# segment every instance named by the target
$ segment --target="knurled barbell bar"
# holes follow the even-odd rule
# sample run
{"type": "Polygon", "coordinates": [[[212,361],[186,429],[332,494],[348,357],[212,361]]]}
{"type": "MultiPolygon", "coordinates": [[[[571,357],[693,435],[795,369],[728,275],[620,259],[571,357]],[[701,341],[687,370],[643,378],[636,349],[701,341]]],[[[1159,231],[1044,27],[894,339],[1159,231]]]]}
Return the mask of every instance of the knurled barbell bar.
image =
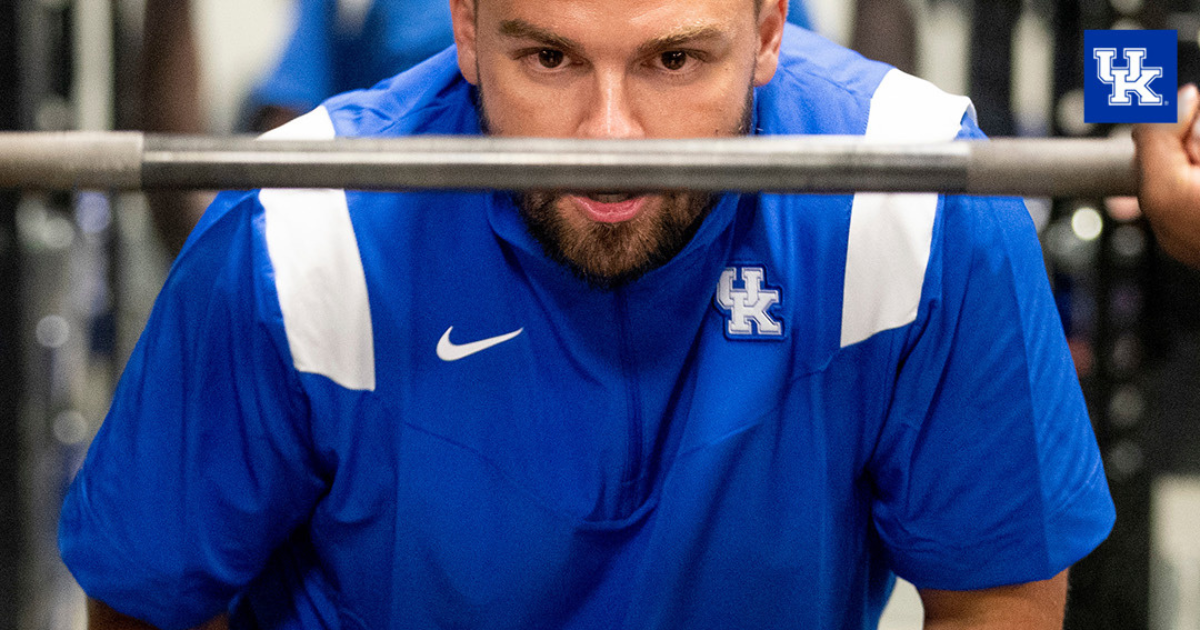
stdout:
{"type": "Polygon", "coordinates": [[[931,143],[885,143],[854,136],[769,136],[667,140],[601,140],[459,136],[421,136],[397,138],[340,138],[332,140],[268,140],[255,138],[152,135],[135,132],[0,133],[0,188],[133,190],[142,189],[336,188],[378,190],[457,189],[645,191],[668,190],[799,192],[935,192],[1060,197],[1098,197],[1136,194],[1134,153],[1131,139],[1001,139],[931,143]]]}

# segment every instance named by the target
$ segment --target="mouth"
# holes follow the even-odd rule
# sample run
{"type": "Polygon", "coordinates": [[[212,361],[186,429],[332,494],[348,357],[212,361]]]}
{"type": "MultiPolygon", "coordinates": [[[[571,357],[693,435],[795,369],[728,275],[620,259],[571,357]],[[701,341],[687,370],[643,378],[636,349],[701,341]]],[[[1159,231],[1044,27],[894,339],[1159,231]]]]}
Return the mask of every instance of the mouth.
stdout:
{"type": "Polygon", "coordinates": [[[629,193],[595,192],[582,195],[571,195],[567,197],[575,204],[589,220],[602,223],[617,223],[631,220],[640,213],[648,200],[648,196],[629,193]]]}
{"type": "Polygon", "coordinates": [[[630,193],[598,192],[585,194],[588,198],[601,203],[619,203],[631,199],[637,195],[630,193]]]}

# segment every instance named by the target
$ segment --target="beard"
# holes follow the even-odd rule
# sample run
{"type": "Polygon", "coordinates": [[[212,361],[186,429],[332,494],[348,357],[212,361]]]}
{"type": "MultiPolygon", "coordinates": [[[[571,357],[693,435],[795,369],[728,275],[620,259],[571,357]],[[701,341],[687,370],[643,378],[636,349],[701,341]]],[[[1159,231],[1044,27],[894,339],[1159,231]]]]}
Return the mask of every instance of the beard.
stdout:
{"type": "Polygon", "coordinates": [[[540,244],[548,257],[564,265],[575,275],[595,288],[614,289],[628,284],[666,263],[685,248],[715,204],[716,196],[709,194],[675,192],[661,195],[652,201],[661,201],[658,212],[644,211],[634,219],[618,223],[603,223],[584,220],[580,225],[571,225],[563,213],[573,211],[561,207],[570,203],[561,193],[530,192],[513,194],[529,232],[540,244]]]}
{"type": "MultiPolygon", "coordinates": [[[[626,222],[605,223],[569,216],[574,213],[566,193],[531,191],[511,193],[527,230],[540,245],[545,255],[563,266],[594,288],[612,290],[629,284],[670,261],[686,247],[719,199],[712,193],[666,192],[652,195],[642,212],[626,222]]],[[[749,132],[753,109],[753,85],[748,88],[737,125],[728,130],[728,135],[744,135],[749,132]]],[[[493,130],[485,109],[482,82],[476,90],[476,106],[482,131],[490,135],[493,130]]]]}

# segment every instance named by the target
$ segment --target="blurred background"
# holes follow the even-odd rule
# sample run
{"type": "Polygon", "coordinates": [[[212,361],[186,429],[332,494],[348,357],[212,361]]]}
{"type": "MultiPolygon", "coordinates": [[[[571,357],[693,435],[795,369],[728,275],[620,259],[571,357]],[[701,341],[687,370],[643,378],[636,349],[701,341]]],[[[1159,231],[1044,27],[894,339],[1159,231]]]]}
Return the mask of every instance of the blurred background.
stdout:
{"type": "MultiPolygon", "coordinates": [[[[365,86],[401,70],[450,42],[445,0],[0,0],[0,130],[138,129],[163,132],[224,134],[267,129],[338,91],[365,86]]],[[[106,411],[111,392],[174,255],[209,197],[203,193],[145,195],[96,192],[33,194],[0,191],[0,547],[0,630],[82,629],[84,597],[57,558],[55,531],[60,499],[106,411]]],[[[1119,515],[1111,539],[1073,570],[1068,629],[1200,629],[1200,275],[1162,255],[1132,199],[1028,199],[1027,204],[1041,235],[1048,269],[1102,450],[1119,515]]],[[[1082,41],[1085,29],[1148,28],[1178,31],[1180,81],[1200,81],[1200,0],[812,0],[793,8],[793,21],[974,99],[983,130],[993,136],[1099,136],[1128,133],[1126,128],[1086,124],[1083,119],[1082,41]]],[[[920,608],[910,587],[900,589],[883,627],[919,628],[920,608]]]]}

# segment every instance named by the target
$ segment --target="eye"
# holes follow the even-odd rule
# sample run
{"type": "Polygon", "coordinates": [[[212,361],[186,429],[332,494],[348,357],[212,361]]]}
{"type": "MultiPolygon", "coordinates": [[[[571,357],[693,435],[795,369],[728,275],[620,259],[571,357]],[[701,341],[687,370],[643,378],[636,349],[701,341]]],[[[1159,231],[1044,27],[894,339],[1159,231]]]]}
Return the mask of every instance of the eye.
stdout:
{"type": "Polygon", "coordinates": [[[662,66],[668,70],[675,71],[681,70],[687,63],[688,59],[688,53],[681,51],[668,51],[661,54],[660,59],[662,66]]]}
{"type": "Polygon", "coordinates": [[[548,69],[555,69],[562,65],[564,59],[564,55],[562,51],[551,49],[543,49],[538,52],[538,61],[541,66],[548,69]]]}

